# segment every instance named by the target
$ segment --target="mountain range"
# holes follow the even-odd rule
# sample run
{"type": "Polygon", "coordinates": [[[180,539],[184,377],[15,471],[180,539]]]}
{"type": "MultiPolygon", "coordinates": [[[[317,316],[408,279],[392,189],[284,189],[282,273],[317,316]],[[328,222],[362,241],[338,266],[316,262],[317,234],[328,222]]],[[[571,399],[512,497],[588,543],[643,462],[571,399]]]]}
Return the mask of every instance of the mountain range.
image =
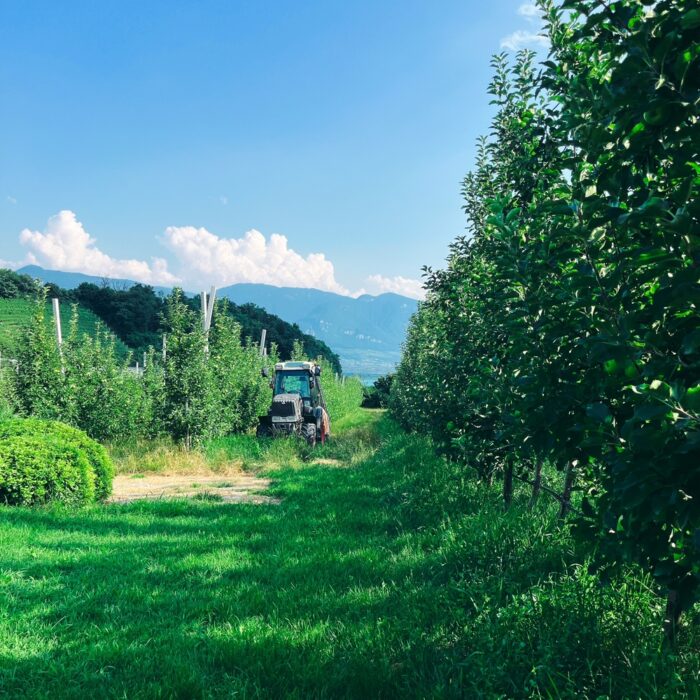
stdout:
{"type": "MultiPolygon", "coordinates": [[[[400,359],[401,347],[411,315],[417,310],[418,301],[391,292],[375,296],[365,295],[355,298],[315,289],[283,287],[261,284],[239,283],[219,289],[217,295],[221,298],[227,298],[237,304],[253,303],[291,323],[296,323],[302,331],[323,340],[339,355],[345,372],[369,379],[392,371],[400,359]]],[[[108,279],[77,273],[48,270],[31,264],[17,271],[66,289],[72,289],[84,282],[101,285],[106,284],[125,289],[133,285],[134,281],[122,279],[108,279]]],[[[170,289],[156,288],[160,292],[168,293],[170,289]]]]}

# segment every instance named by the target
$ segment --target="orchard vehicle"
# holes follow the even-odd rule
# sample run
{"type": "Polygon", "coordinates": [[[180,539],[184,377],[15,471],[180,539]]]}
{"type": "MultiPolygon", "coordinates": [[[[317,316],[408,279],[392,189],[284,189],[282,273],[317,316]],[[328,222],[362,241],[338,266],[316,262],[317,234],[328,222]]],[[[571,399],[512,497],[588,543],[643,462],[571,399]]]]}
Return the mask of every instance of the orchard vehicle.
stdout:
{"type": "MultiPolygon", "coordinates": [[[[276,363],[271,384],[273,391],[272,404],[267,415],[260,417],[257,432],[257,437],[294,435],[303,437],[309,445],[313,446],[318,442],[324,443],[330,434],[330,422],[320,382],[321,367],[314,362],[289,361],[276,363]]],[[[265,368],[262,375],[270,376],[265,368]]]]}

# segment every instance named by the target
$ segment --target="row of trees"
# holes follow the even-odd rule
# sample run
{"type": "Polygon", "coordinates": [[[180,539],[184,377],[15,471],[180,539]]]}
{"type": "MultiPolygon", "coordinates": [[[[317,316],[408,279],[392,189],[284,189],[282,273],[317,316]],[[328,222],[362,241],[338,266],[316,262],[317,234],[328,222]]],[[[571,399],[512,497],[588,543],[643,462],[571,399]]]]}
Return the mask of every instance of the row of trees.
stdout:
{"type": "MultiPolygon", "coordinates": [[[[34,318],[18,348],[16,363],[0,369],[0,418],[11,413],[61,421],[85,430],[91,437],[103,441],[167,435],[189,447],[211,437],[246,431],[255,426],[259,416],[267,412],[271,397],[269,380],[262,377],[262,368],[278,361],[278,347],[273,343],[269,355],[262,357],[257,346],[241,341],[241,328],[227,311],[227,301],[219,302],[209,333],[203,332],[200,313],[187,302],[179,289],[166,298],[162,324],[166,338],[157,351],[152,346],[146,353],[144,366],[140,372],[129,367],[129,358],[119,358],[113,335],[103,328],[93,337],[79,332],[76,312],[61,348],[57,344],[47,316],[46,290],[38,296],[34,318]]],[[[322,358],[324,394],[332,417],[337,419],[357,408],[362,401],[362,384],[358,379],[339,376],[328,359],[322,358]]],[[[289,352],[294,359],[305,359],[309,350],[298,339],[289,352]]]]}
{"type": "Polygon", "coordinates": [[[521,51],[511,65],[505,56],[496,56],[490,92],[496,111],[489,136],[479,141],[476,168],[465,178],[463,191],[470,234],[452,243],[446,270],[426,270],[427,299],[413,319],[392,391],[393,412],[404,424],[430,433],[444,450],[474,466],[486,481],[501,480],[506,504],[511,500],[514,475],[540,486],[543,463],[552,463],[565,474],[561,515],[565,515],[573,488],[582,493],[574,528],[607,571],[632,560],[649,570],[668,593],[667,628],[671,635],[681,612],[697,599],[700,588],[700,164],[700,11],[691,0],[568,0],[558,4],[545,0],[540,3],[551,46],[549,59],[537,69],[531,52],[521,51]]]}
{"type": "Polygon", "coordinates": [[[63,421],[80,428],[96,439],[106,440],[167,435],[189,447],[208,437],[249,429],[268,407],[269,387],[261,374],[262,365],[276,359],[275,346],[270,357],[261,358],[257,347],[241,342],[240,326],[221,307],[208,334],[204,333],[199,315],[186,304],[180,291],[176,290],[166,299],[163,325],[167,341],[165,351],[149,349],[142,373],[128,368],[128,359],[119,359],[112,335],[100,330],[95,338],[78,332],[76,314],[62,346],[58,347],[46,314],[45,292],[39,296],[34,318],[18,349],[17,363],[10,372],[6,367],[2,376],[5,398],[19,414],[63,421]]]}
{"type": "MultiPolygon", "coordinates": [[[[48,285],[49,296],[58,298],[64,303],[71,304],[76,303],[94,313],[118,336],[120,340],[139,356],[151,346],[156,347],[159,343],[163,331],[162,319],[166,310],[166,296],[148,285],[136,284],[123,288],[114,288],[106,279],[104,284],[81,283],[76,289],[63,289],[53,284],[48,285]]],[[[281,358],[290,358],[294,342],[301,342],[312,357],[324,357],[338,374],[342,371],[339,357],[321,340],[302,332],[298,325],[289,323],[262,308],[250,303],[238,305],[230,302],[224,307],[220,307],[220,311],[228,314],[238,325],[242,339],[257,340],[265,328],[268,342],[277,344],[281,358]]],[[[37,282],[27,275],[0,268],[0,299],[33,298],[37,290],[37,282]]],[[[199,296],[192,297],[182,294],[182,301],[195,312],[199,311],[199,296]]]]}

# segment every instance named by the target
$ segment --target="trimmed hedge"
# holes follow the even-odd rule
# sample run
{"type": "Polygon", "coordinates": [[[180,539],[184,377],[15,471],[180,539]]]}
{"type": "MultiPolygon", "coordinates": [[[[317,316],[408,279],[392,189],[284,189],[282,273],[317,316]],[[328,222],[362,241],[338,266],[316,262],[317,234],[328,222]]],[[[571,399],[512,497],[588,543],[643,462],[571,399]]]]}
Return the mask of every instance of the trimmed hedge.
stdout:
{"type": "Polygon", "coordinates": [[[111,492],[114,468],[104,448],[81,431],[59,422],[31,418],[0,421],[0,500],[12,504],[34,504],[57,500],[75,503],[84,503],[105,500],[111,492]]]}

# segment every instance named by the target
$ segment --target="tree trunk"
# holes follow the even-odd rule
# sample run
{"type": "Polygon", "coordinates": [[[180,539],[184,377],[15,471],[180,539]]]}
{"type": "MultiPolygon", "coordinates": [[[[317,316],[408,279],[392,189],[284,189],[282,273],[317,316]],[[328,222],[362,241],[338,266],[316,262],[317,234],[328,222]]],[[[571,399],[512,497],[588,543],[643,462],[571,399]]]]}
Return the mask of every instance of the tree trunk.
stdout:
{"type": "Polygon", "coordinates": [[[512,461],[508,459],[505,466],[503,493],[504,504],[506,509],[510,507],[512,501],[513,491],[513,466],[512,461]]]}
{"type": "Polygon", "coordinates": [[[570,501],[575,479],[575,474],[573,466],[571,462],[568,462],[565,473],[564,488],[563,488],[561,504],[558,516],[560,520],[565,519],[570,510],[570,501]]]}
{"type": "Polygon", "coordinates": [[[530,510],[534,507],[539,497],[541,488],[542,470],[542,461],[538,458],[535,465],[535,474],[534,481],[532,487],[532,492],[529,504],[530,510]]]}
{"type": "Polygon", "coordinates": [[[664,634],[667,641],[672,645],[675,643],[677,626],[679,622],[682,611],[677,590],[669,590],[667,596],[667,601],[663,624],[664,634]]]}

